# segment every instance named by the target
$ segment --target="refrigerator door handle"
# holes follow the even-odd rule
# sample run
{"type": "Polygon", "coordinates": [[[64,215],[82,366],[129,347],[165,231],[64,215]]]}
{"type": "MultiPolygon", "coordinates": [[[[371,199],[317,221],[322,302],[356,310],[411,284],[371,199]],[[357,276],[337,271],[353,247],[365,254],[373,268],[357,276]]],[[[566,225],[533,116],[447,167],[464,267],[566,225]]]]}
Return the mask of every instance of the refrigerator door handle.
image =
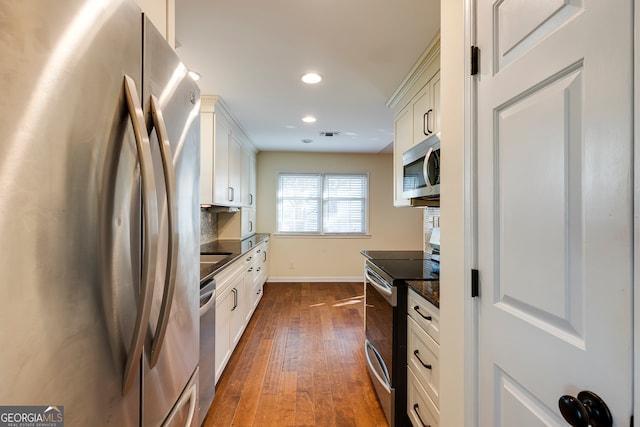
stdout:
{"type": "Polygon", "coordinates": [[[141,174],[143,214],[143,258],[140,288],[140,296],[138,300],[135,324],[125,366],[122,391],[125,396],[134,382],[143,348],[146,329],[150,316],[155,274],[155,263],[157,258],[158,212],[154,176],[152,168],[152,157],[142,109],[134,80],[131,77],[124,75],[124,90],[129,114],[133,128],[141,174]]]}
{"type": "Polygon", "coordinates": [[[176,404],[175,404],[174,408],[162,424],[162,427],[168,427],[174,424],[174,420],[181,412],[180,410],[183,408],[187,401],[189,401],[189,407],[186,421],[184,425],[186,427],[191,426],[195,413],[198,401],[198,397],[197,393],[198,389],[198,382],[194,382],[190,385],[189,390],[185,391],[176,404]]]}
{"type": "Polygon", "coordinates": [[[150,356],[150,369],[157,364],[166,333],[175,289],[179,242],[177,226],[177,196],[175,172],[170,144],[162,111],[159,105],[159,100],[151,94],[150,104],[153,121],[153,125],[156,129],[161,157],[167,196],[168,226],[168,251],[164,290],[156,332],[151,345],[150,356]]]}

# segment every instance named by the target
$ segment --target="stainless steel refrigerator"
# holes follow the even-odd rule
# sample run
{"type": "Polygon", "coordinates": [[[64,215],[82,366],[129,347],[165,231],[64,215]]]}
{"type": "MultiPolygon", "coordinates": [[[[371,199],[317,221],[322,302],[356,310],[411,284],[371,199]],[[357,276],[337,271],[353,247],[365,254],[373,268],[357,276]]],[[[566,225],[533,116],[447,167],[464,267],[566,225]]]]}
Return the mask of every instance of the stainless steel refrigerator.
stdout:
{"type": "Polygon", "coordinates": [[[199,90],[174,52],[132,0],[3,0],[0,9],[0,236],[0,406],[42,405],[64,407],[64,426],[197,426],[199,311],[199,90]]]}

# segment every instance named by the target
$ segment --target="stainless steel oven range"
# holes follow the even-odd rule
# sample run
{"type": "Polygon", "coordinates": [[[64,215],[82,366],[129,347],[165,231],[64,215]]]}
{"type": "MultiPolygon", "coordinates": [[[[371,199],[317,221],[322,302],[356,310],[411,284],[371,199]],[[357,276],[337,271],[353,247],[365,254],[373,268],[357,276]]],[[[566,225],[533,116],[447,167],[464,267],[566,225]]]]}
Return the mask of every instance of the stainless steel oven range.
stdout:
{"type": "Polygon", "coordinates": [[[395,280],[370,260],[366,260],[365,268],[365,352],[369,374],[390,427],[411,426],[406,411],[406,400],[407,378],[406,364],[407,356],[407,324],[406,320],[407,312],[407,284],[402,280],[395,280]]]}

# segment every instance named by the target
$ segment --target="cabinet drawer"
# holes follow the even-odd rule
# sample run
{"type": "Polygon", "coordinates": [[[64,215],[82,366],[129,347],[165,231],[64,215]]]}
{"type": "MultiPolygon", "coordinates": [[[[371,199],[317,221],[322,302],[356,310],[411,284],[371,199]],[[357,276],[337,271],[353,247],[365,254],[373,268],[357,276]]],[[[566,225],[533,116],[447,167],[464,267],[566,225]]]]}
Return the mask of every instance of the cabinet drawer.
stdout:
{"type": "Polygon", "coordinates": [[[408,321],[408,327],[407,331],[408,335],[407,346],[408,364],[413,371],[436,406],[439,405],[439,346],[411,317],[407,317],[408,321]]]}
{"type": "Polygon", "coordinates": [[[246,263],[244,261],[236,260],[232,264],[228,266],[221,272],[217,274],[214,278],[216,281],[216,291],[218,295],[225,292],[226,290],[231,288],[237,280],[239,280],[245,272],[246,267],[246,263]]]}
{"type": "Polygon", "coordinates": [[[418,323],[419,326],[431,336],[436,343],[439,343],[439,309],[422,297],[412,289],[409,289],[408,298],[408,304],[407,311],[409,316],[418,323]]]}
{"type": "Polygon", "coordinates": [[[438,427],[439,423],[439,411],[436,406],[431,400],[424,389],[419,382],[411,367],[408,368],[408,382],[407,413],[414,427],[438,427]]]}

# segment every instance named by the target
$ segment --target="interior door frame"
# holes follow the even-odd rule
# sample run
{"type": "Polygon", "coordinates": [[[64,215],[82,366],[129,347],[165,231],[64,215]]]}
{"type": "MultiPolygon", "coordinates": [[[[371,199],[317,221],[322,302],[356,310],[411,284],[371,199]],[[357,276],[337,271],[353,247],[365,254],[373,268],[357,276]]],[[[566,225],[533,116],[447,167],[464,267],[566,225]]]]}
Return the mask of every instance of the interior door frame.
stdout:
{"type": "MultiPolygon", "coordinates": [[[[471,67],[470,54],[472,46],[476,45],[477,36],[476,31],[476,0],[464,0],[464,51],[469,55],[464,62],[464,105],[463,109],[464,119],[464,161],[464,175],[463,179],[464,191],[464,264],[465,278],[464,289],[471,289],[471,270],[478,267],[477,257],[478,251],[477,224],[477,146],[476,142],[477,134],[477,87],[476,78],[471,75],[471,67]]],[[[478,347],[478,300],[465,291],[464,296],[464,384],[468,385],[464,387],[464,423],[466,427],[478,427],[478,366],[477,361],[478,347]]]]}
{"type": "Polygon", "coordinates": [[[633,110],[633,129],[632,134],[634,139],[633,144],[633,180],[634,184],[633,197],[634,222],[633,227],[634,231],[633,262],[633,320],[633,384],[633,413],[640,413],[640,309],[640,283],[639,279],[640,271],[640,223],[638,216],[640,212],[640,167],[640,148],[638,144],[640,140],[640,126],[635,125],[640,122],[640,9],[640,0],[634,0],[633,35],[634,77],[633,110]]]}
{"type": "MultiPolygon", "coordinates": [[[[634,75],[633,118],[633,211],[634,246],[633,251],[633,364],[632,368],[633,382],[633,414],[640,413],[640,309],[640,274],[640,181],[640,126],[634,125],[640,122],[640,0],[633,0],[634,15],[633,20],[633,71],[634,75]]],[[[464,178],[464,247],[465,289],[470,289],[471,283],[470,270],[477,267],[477,190],[476,143],[477,133],[476,120],[477,84],[474,77],[470,75],[470,59],[464,62],[464,178]]],[[[478,340],[478,302],[465,291],[464,310],[465,314],[464,323],[464,381],[466,385],[464,389],[464,427],[478,427],[478,368],[477,364],[478,340]]],[[[464,16],[464,48],[467,55],[476,43],[477,38],[476,27],[476,0],[463,0],[464,16]]]]}

